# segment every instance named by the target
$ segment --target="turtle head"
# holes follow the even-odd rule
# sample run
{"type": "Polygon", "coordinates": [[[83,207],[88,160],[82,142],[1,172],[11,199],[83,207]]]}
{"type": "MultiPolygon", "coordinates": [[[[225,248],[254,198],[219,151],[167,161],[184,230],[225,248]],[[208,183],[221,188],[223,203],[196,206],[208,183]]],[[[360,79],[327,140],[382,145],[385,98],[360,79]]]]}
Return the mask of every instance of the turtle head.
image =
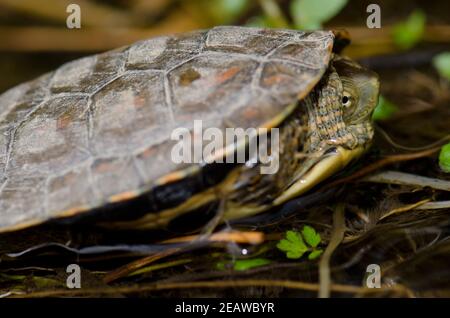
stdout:
{"type": "Polygon", "coordinates": [[[373,128],[371,118],[378,101],[380,82],[377,74],[369,69],[364,68],[355,62],[345,57],[338,57],[333,60],[333,66],[339,77],[342,87],[341,104],[343,120],[348,132],[352,134],[353,138],[353,145],[349,145],[351,149],[357,146],[362,146],[366,147],[370,142],[373,136],[373,128]]]}
{"type": "Polygon", "coordinates": [[[329,69],[313,92],[308,113],[310,119],[308,128],[310,132],[309,144],[307,148],[310,152],[325,151],[330,148],[341,147],[350,150],[359,149],[363,151],[369,148],[374,132],[371,116],[378,102],[379,88],[380,84],[377,74],[370,70],[364,68],[348,58],[335,55],[329,69]]]}
{"type": "Polygon", "coordinates": [[[372,114],[377,104],[380,84],[377,74],[363,67],[347,58],[336,55],[332,59],[332,64],[310,96],[304,103],[308,112],[307,121],[308,136],[305,146],[308,152],[316,155],[307,158],[293,175],[290,187],[275,200],[275,204],[280,204],[302,194],[343,168],[366,151],[369,147],[373,137],[372,114]]]}

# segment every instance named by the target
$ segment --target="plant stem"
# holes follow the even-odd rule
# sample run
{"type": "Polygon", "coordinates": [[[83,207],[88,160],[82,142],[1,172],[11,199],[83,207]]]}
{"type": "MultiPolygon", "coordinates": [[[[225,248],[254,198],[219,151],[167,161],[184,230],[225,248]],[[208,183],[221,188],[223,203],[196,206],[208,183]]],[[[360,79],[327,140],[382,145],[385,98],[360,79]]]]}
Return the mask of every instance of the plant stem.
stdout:
{"type": "Polygon", "coordinates": [[[320,286],[318,294],[319,298],[329,298],[331,287],[330,266],[329,266],[332,253],[334,252],[337,247],[342,241],[344,237],[345,227],[345,221],[344,216],[345,208],[344,204],[340,203],[337,207],[336,211],[334,212],[333,219],[333,231],[328,245],[326,249],[321,258],[319,265],[319,280],[320,286]]]}

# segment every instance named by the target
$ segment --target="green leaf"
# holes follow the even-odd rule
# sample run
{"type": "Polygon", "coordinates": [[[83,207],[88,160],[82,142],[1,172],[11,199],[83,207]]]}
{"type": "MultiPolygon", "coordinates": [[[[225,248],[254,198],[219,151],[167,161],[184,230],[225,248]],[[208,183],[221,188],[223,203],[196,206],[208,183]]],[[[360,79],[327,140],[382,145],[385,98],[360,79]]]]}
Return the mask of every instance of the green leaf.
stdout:
{"type": "Polygon", "coordinates": [[[323,250],[322,249],[318,249],[313,251],[308,255],[308,259],[310,260],[313,260],[319,257],[323,252],[323,250]]]}
{"type": "Polygon", "coordinates": [[[263,258],[255,258],[253,259],[236,260],[234,264],[234,270],[241,271],[243,271],[251,269],[257,267],[263,266],[271,263],[271,261],[267,259],[263,258]]]}
{"type": "Polygon", "coordinates": [[[301,257],[308,249],[302,238],[300,233],[293,231],[286,231],[286,239],[282,239],[277,245],[277,248],[286,253],[287,258],[294,259],[302,258],[301,257]]]}
{"type": "Polygon", "coordinates": [[[269,20],[264,16],[254,16],[247,21],[245,25],[249,27],[253,27],[268,28],[272,27],[269,20]]]}
{"type": "Polygon", "coordinates": [[[447,173],[450,173],[450,143],[448,143],[442,147],[439,156],[439,165],[442,170],[447,173]]]}
{"type": "Polygon", "coordinates": [[[216,23],[232,23],[243,14],[248,7],[249,3],[249,0],[205,0],[205,3],[211,14],[216,23]]]}
{"type": "Polygon", "coordinates": [[[254,259],[249,259],[237,260],[233,262],[229,261],[222,262],[218,262],[215,267],[219,270],[224,270],[233,268],[234,270],[239,271],[244,271],[253,268],[258,267],[269,264],[273,261],[263,258],[252,258],[254,259]]]}
{"type": "Polygon", "coordinates": [[[221,6],[220,6],[222,10],[223,10],[228,14],[234,16],[240,15],[246,8],[248,5],[248,0],[221,0],[220,2],[221,6]]]}
{"type": "Polygon", "coordinates": [[[295,231],[287,231],[286,234],[286,239],[296,244],[304,245],[303,240],[299,232],[295,231]]]}
{"type": "Polygon", "coordinates": [[[419,42],[422,38],[425,30],[426,16],[424,12],[420,10],[414,10],[405,21],[399,23],[394,26],[392,33],[393,38],[396,45],[402,49],[406,50],[411,48],[419,42]]]}
{"type": "Polygon", "coordinates": [[[450,52],[445,52],[437,55],[433,57],[432,62],[433,65],[442,77],[443,77],[450,81],[450,52]]]}
{"type": "Polygon", "coordinates": [[[321,239],[320,234],[317,233],[313,227],[306,225],[303,228],[302,233],[304,240],[305,238],[306,243],[315,248],[321,241],[321,239]]]}
{"type": "Polygon", "coordinates": [[[398,107],[394,104],[382,96],[380,94],[379,98],[378,103],[373,113],[372,118],[372,119],[376,121],[389,119],[398,109],[398,107]]]}
{"type": "Polygon", "coordinates": [[[347,3],[347,0],[292,0],[290,7],[290,12],[292,17],[294,21],[295,27],[299,29],[320,29],[323,23],[327,21],[339,13],[347,3]]]}

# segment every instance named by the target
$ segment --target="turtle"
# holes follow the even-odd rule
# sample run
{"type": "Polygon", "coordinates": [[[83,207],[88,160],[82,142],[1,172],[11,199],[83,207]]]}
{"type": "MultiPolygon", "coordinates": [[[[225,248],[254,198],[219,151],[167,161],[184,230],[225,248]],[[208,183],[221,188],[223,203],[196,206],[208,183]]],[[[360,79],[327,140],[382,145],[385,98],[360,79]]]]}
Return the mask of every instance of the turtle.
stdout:
{"type": "Polygon", "coordinates": [[[115,229],[150,230],[169,226],[173,221],[203,209],[212,210],[211,224],[254,215],[272,209],[301,196],[361,156],[370,146],[374,131],[370,116],[378,102],[379,80],[377,74],[339,53],[349,41],[344,32],[322,30],[310,31],[233,26],[220,26],[209,29],[151,38],[107,52],[85,57],[65,64],[54,71],[17,86],[0,95],[0,232],[11,232],[49,222],[86,222],[115,229]],[[277,150],[267,153],[266,159],[278,161],[278,169],[273,173],[261,174],[262,157],[247,155],[242,163],[217,160],[232,157],[240,150],[249,148],[250,136],[238,137],[214,152],[214,160],[194,162],[174,162],[172,153],[179,142],[173,138],[173,131],[184,126],[193,140],[203,146],[208,143],[193,131],[196,121],[200,120],[204,131],[210,127],[224,133],[228,128],[257,129],[257,134],[252,136],[259,146],[278,145],[277,150]],[[276,128],[278,140],[272,139],[276,128]],[[269,135],[262,139],[264,129],[269,135]]]}

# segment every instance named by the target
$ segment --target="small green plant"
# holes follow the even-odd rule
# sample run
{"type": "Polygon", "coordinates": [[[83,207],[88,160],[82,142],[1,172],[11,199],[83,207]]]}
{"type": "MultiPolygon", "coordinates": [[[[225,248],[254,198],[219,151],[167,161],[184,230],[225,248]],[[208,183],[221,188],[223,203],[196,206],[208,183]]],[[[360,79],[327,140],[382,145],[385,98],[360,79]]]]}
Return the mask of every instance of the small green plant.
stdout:
{"type": "Polygon", "coordinates": [[[439,156],[439,165],[442,170],[447,173],[450,173],[450,143],[448,143],[442,147],[439,156]]]}
{"type": "Polygon", "coordinates": [[[249,259],[235,260],[235,261],[231,263],[223,262],[218,262],[216,266],[219,270],[223,270],[227,268],[229,264],[231,265],[232,264],[232,268],[237,271],[243,271],[262,266],[272,263],[269,259],[261,258],[252,258],[254,259],[249,259]]]}
{"type": "Polygon", "coordinates": [[[420,10],[414,10],[405,21],[399,23],[394,26],[392,33],[393,38],[396,45],[400,48],[406,50],[411,48],[417,44],[422,38],[424,34],[426,21],[426,16],[424,12],[420,10]]]}
{"type": "Polygon", "coordinates": [[[255,259],[250,259],[236,260],[234,263],[234,270],[240,271],[244,271],[250,269],[266,265],[271,263],[271,261],[267,259],[263,258],[253,258],[255,259]]]}
{"type": "Polygon", "coordinates": [[[324,250],[317,248],[321,241],[320,234],[316,232],[316,230],[310,226],[304,225],[302,232],[294,231],[287,231],[284,239],[280,240],[277,246],[278,249],[286,253],[286,257],[290,259],[298,259],[302,257],[305,253],[309,252],[308,259],[312,260],[318,258],[324,250]]]}
{"type": "Polygon", "coordinates": [[[389,119],[398,109],[398,107],[384,97],[380,95],[378,103],[373,113],[372,118],[373,120],[377,121],[389,119]]]}
{"type": "Polygon", "coordinates": [[[433,65],[440,75],[450,81],[450,52],[443,52],[433,57],[432,62],[433,65]]]}

